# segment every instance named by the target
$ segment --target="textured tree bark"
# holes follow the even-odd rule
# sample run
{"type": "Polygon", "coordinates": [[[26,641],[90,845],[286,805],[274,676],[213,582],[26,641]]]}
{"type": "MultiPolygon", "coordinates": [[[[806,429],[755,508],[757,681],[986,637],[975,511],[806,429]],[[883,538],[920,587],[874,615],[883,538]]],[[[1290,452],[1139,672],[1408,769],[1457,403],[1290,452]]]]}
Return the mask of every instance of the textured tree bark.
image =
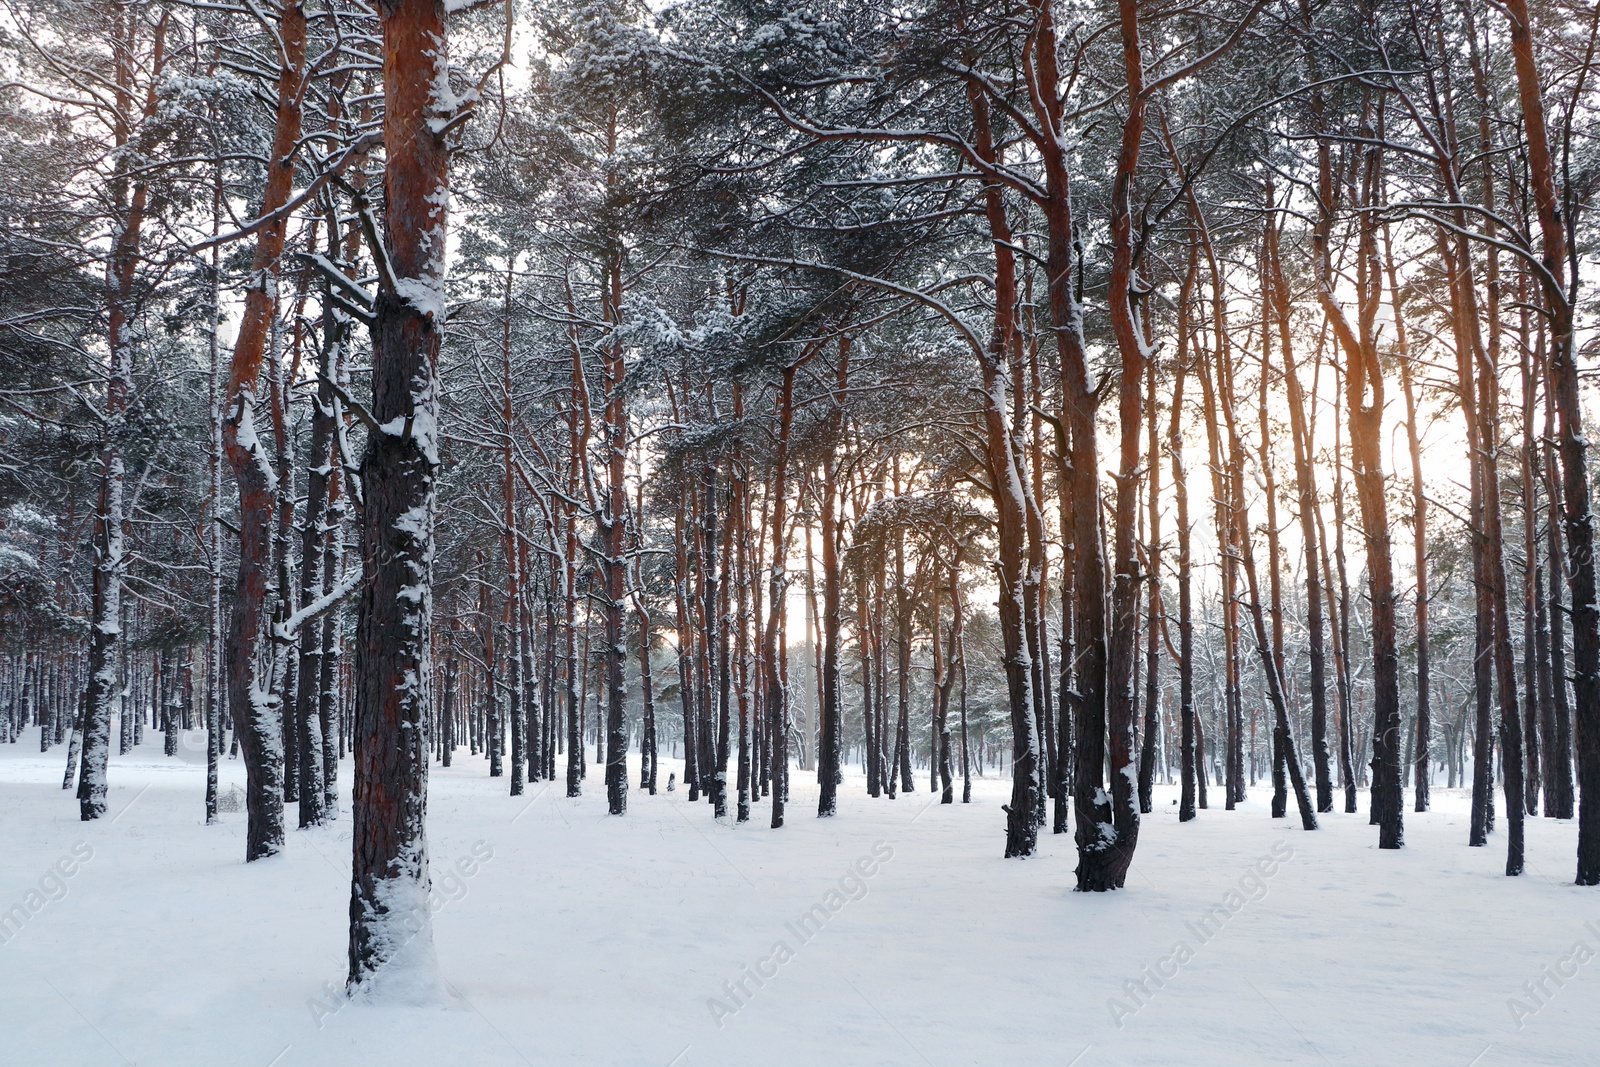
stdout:
{"type": "MultiPolygon", "coordinates": [[[[1346,359],[1345,394],[1352,467],[1365,538],[1371,605],[1371,636],[1374,660],[1373,821],[1380,827],[1379,848],[1392,849],[1403,847],[1403,809],[1400,780],[1401,745],[1397,647],[1392,556],[1381,455],[1384,382],[1373,330],[1381,288],[1377,275],[1376,224],[1370,212],[1361,213],[1358,263],[1359,335],[1350,326],[1334,296],[1329,241],[1336,201],[1325,140],[1319,146],[1318,219],[1312,235],[1317,298],[1346,359]]],[[[1365,204],[1372,204],[1379,176],[1379,151],[1366,149],[1362,178],[1365,204]]]]}
{"type": "MultiPolygon", "coordinates": [[[[742,464],[736,461],[731,464],[729,535],[731,582],[730,600],[734,610],[729,618],[733,682],[737,712],[737,761],[735,771],[735,822],[748,822],[750,817],[752,773],[752,711],[749,698],[749,628],[745,622],[751,617],[749,561],[746,548],[749,519],[748,485],[742,464]]],[[[743,420],[742,384],[735,382],[733,390],[733,419],[737,423],[743,420]]]]}
{"type": "MultiPolygon", "coordinates": [[[[531,562],[530,538],[521,537],[518,546],[521,595],[518,603],[522,684],[520,716],[524,721],[523,731],[528,763],[528,782],[538,782],[545,778],[541,705],[542,677],[538,666],[537,645],[537,615],[534,608],[535,591],[538,583],[537,574],[531,562]]],[[[528,525],[529,517],[525,510],[523,517],[524,526],[528,525]]]]}
{"type": "Polygon", "coordinates": [[[1036,728],[1042,736],[1043,751],[1038,767],[1039,788],[1037,822],[1042,828],[1048,816],[1045,807],[1047,797],[1053,804],[1055,816],[1065,819],[1070,793],[1063,785],[1066,740],[1059,732],[1050,661],[1049,566],[1044,511],[1046,492],[1044,477],[1044,394],[1040,355],[1042,345],[1035,321],[1034,272],[1029,264],[1023,264],[1023,347],[1026,353],[1029,392],[1026,405],[1016,403],[1013,410],[1031,412],[1023,440],[1029,479],[1028,490],[1029,568],[1032,584],[1030,595],[1030,651],[1034,667],[1033,680],[1036,728]]]}
{"type": "MultiPolygon", "coordinates": [[[[1013,734],[1012,795],[1007,806],[1005,857],[1029,856],[1036,850],[1040,808],[1038,722],[1032,691],[1033,668],[1027,619],[1025,561],[1028,519],[1024,474],[1017,464],[1019,453],[1012,447],[1007,398],[1006,357],[1015,350],[1017,282],[1012,233],[1002,190],[996,181],[984,184],[985,215],[993,248],[996,297],[992,332],[986,349],[979,356],[984,402],[985,466],[995,507],[998,538],[999,615],[1008,704],[1013,734]]],[[[977,87],[969,84],[968,93],[977,152],[989,164],[999,159],[991,128],[988,100],[977,87]]]]}
{"type": "Polygon", "coordinates": [[[776,829],[784,825],[788,788],[790,737],[790,715],[786,657],[780,648],[782,631],[787,619],[787,474],[789,441],[792,428],[794,383],[799,364],[791,363],[782,368],[776,405],[778,428],[770,493],[772,501],[771,527],[772,539],[769,581],[769,614],[763,633],[762,645],[767,693],[767,711],[771,727],[771,828],[776,829]]]}
{"type": "Polygon", "coordinates": [[[430,881],[425,825],[429,756],[433,535],[438,454],[438,356],[445,311],[443,297],[449,154],[444,127],[452,121],[445,0],[383,0],[385,199],[382,256],[390,276],[381,278],[373,326],[372,413],[376,422],[361,464],[364,499],[360,522],[364,582],[358,614],[355,672],[353,855],[348,987],[353,991],[383,991],[408,999],[434,999],[438,993],[429,901],[430,881]]]}
{"type": "Polygon", "coordinates": [[[1225,290],[1221,271],[1209,235],[1209,229],[1197,201],[1191,200],[1191,211],[1201,249],[1207,259],[1211,285],[1210,306],[1212,350],[1208,357],[1203,351],[1197,355],[1197,375],[1202,387],[1202,409],[1206,432],[1212,490],[1212,511],[1218,544],[1221,548],[1220,585],[1224,664],[1222,669],[1224,782],[1224,810],[1232,810],[1245,799],[1238,604],[1238,565],[1241,554],[1236,494],[1226,466],[1219,407],[1232,404],[1231,391],[1227,391],[1229,361],[1223,350],[1227,343],[1225,290]]]}
{"type": "MultiPolygon", "coordinates": [[[[334,384],[350,319],[329,300],[325,300],[322,317],[322,339],[318,354],[318,384],[312,408],[310,453],[307,458],[306,500],[301,530],[300,603],[308,605],[316,601],[338,576],[327,564],[339,531],[333,493],[338,461],[336,440],[338,410],[334,384]]],[[[323,824],[327,817],[329,785],[325,778],[329,763],[325,746],[327,730],[322,718],[325,700],[323,657],[331,630],[338,625],[332,617],[311,618],[301,626],[294,726],[298,734],[299,777],[298,816],[300,828],[323,824]]],[[[328,236],[330,259],[340,255],[338,228],[330,225],[328,236]]]]}
{"type": "MultiPolygon", "coordinates": [[[[627,536],[626,457],[629,419],[626,403],[626,365],[623,344],[619,336],[604,346],[605,413],[603,443],[606,459],[606,495],[596,523],[605,552],[600,565],[604,595],[603,629],[606,643],[605,658],[607,706],[605,728],[607,735],[605,772],[609,814],[625,814],[628,794],[625,664],[626,660],[627,536]]],[[[608,265],[605,320],[614,332],[622,323],[623,278],[621,261],[615,255],[608,265]]]]}
{"type": "Polygon", "coordinates": [[[658,786],[657,733],[653,677],[650,660],[650,653],[654,638],[650,614],[640,605],[635,609],[639,628],[641,696],[642,700],[641,771],[640,788],[647,790],[650,795],[656,795],[658,786]]]}
{"type": "Polygon", "coordinates": [[[456,742],[455,720],[456,716],[455,700],[458,669],[457,661],[453,653],[445,661],[439,727],[439,749],[441,766],[448,768],[452,765],[453,753],[456,742]]]}
{"type": "MultiPolygon", "coordinates": [[[[1529,172],[1542,238],[1542,284],[1550,328],[1549,389],[1554,393],[1557,412],[1572,626],[1579,798],[1576,884],[1600,885],[1600,611],[1596,605],[1593,520],[1591,514],[1574,333],[1574,291],[1568,292],[1568,237],[1557,192],[1526,0],[1507,0],[1503,7],[1510,25],[1513,57],[1526,135],[1529,172]]],[[[1575,261],[1570,284],[1576,286],[1575,261]]]]}
{"type": "Polygon", "coordinates": [[[1414,554],[1417,686],[1413,763],[1416,777],[1415,811],[1419,813],[1429,810],[1431,727],[1431,699],[1429,604],[1429,586],[1427,556],[1427,501],[1422,478],[1420,429],[1418,423],[1414,378],[1407,329],[1387,226],[1383,231],[1384,262],[1396,332],[1396,346],[1405,401],[1407,438],[1412,477],[1413,550],[1414,554]]]}
{"type": "MultiPolygon", "coordinates": [[[[268,600],[275,583],[272,548],[278,477],[260,439],[256,422],[261,405],[257,392],[276,308],[276,287],[287,221],[280,218],[260,229],[226,385],[227,415],[224,425],[224,447],[239,487],[240,560],[226,651],[229,705],[247,774],[247,861],[278,853],[283,845],[283,706],[273,687],[280,650],[270,631],[272,620],[268,600]]],[[[266,217],[287,203],[292,187],[295,151],[301,131],[300,92],[304,74],[306,23],[303,3],[283,3],[278,33],[282,43],[274,137],[259,214],[266,217]]]]}
{"type": "MultiPolygon", "coordinates": [[[[1269,397],[1270,369],[1273,344],[1271,324],[1273,311],[1269,285],[1264,284],[1262,294],[1261,369],[1258,386],[1259,443],[1258,456],[1264,490],[1268,552],[1267,568],[1272,624],[1271,658],[1274,677],[1268,688],[1278,690],[1274,706],[1285,705],[1284,635],[1280,570],[1281,557],[1277,511],[1277,487],[1269,417],[1269,397]]],[[[1274,729],[1272,739],[1273,754],[1271,771],[1273,787],[1271,809],[1273,817],[1286,817],[1287,801],[1286,769],[1294,762],[1294,771],[1298,773],[1298,752],[1284,749],[1284,739],[1291,736],[1286,718],[1283,730],[1274,729]]],[[[1258,617],[1262,611],[1253,560],[1248,555],[1253,609],[1258,617]]],[[[1244,512],[1242,485],[1242,450],[1235,474],[1241,517],[1244,512]]],[[[1248,522],[1243,520],[1242,539],[1249,554],[1251,533],[1248,522]]],[[[1261,258],[1263,262],[1262,274],[1265,279],[1266,239],[1264,234],[1261,258]]],[[[1230,435],[1237,438],[1237,425],[1230,417],[1230,435]]]]}
{"type": "MultiPolygon", "coordinates": [[[[580,541],[577,520],[578,501],[587,499],[588,446],[592,433],[589,397],[583,363],[583,352],[575,326],[569,331],[570,385],[566,414],[567,428],[567,499],[557,504],[563,546],[561,559],[563,580],[562,592],[566,751],[567,797],[581,796],[584,773],[583,731],[579,721],[584,709],[581,688],[586,674],[582,675],[578,651],[577,614],[580,541]]],[[[576,319],[573,297],[568,291],[567,303],[569,316],[576,319]]]]}
{"type": "MultiPolygon", "coordinates": [[[[709,458],[705,466],[705,543],[707,547],[705,600],[707,672],[716,711],[715,731],[711,752],[711,786],[710,797],[715,818],[725,818],[728,808],[727,772],[730,753],[731,681],[729,596],[731,584],[727,576],[734,522],[719,523],[719,515],[725,507],[731,512],[733,504],[731,492],[725,503],[720,486],[718,462],[709,458]]],[[[708,401],[712,398],[707,384],[708,401]]]]}
{"type": "Polygon", "coordinates": [[[1054,734],[1047,712],[1049,696],[1044,650],[1046,637],[1041,596],[1046,568],[1044,524],[1033,479],[1038,469],[1032,460],[1037,450],[1028,431],[1039,420],[1033,412],[1036,398],[1030,391],[1030,368],[1036,365],[1036,346],[1030,333],[1031,314],[1020,315],[1012,336],[1010,358],[1012,387],[1010,394],[1011,427],[1007,438],[1023,492],[1025,541],[1022,587],[1024,638],[1029,660],[1029,688],[1033,720],[1035,783],[1030,793],[1034,804],[1032,820],[1036,828],[1043,825],[1047,817],[1046,800],[1052,789],[1052,772],[1055,768],[1054,734]]]}
{"type": "Polygon", "coordinates": [[[1548,584],[1544,603],[1548,633],[1548,660],[1545,666],[1550,676],[1552,720],[1545,734],[1551,741],[1546,760],[1546,785],[1545,812],[1547,817],[1572,818],[1574,814],[1574,784],[1572,774],[1571,708],[1568,699],[1563,605],[1561,592],[1564,575],[1561,525],[1555,518],[1562,509],[1560,477],[1557,470],[1555,409],[1553,392],[1548,383],[1548,361],[1541,334],[1538,356],[1541,376],[1546,380],[1544,408],[1542,477],[1548,504],[1546,527],[1546,561],[1548,569],[1548,584]]]}
{"type": "Polygon", "coordinates": [[[1145,387],[1147,440],[1146,460],[1149,482],[1147,511],[1149,528],[1148,542],[1149,577],[1144,724],[1138,772],[1138,793],[1140,814],[1151,814],[1157,738],[1159,731],[1159,639],[1164,626],[1161,590],[1160,453],[1156,366],[1154,358],[1146,363],[1147,379],[1145,387]]]}
{"type": "Polygon", "coordinates": [[[676,636],[680,703],[684,752],[684,779],[689,791],[689,800],[693,802],[699,799],[698,742],[696,730],[698,717],[695,702],[692,614],[689,605],[689,589],[688,540],[686,528],[687,492],[679,492],[674,513],[675,564],[674,603],[676,615],[676,636]]]}
{"type": "MultiPolygon", "coordinates": [[[[207,285],[209,309],[208,334],[208,495],[206,540],[209,550],[208,573],[208,636],[206,652],[207,685],[206,702],[207,766],[205,813],[206,825],[216,824],[218,812],[218,782],[222,743],[224,692],[224,617],[222,600],[223,574],[223,529],[220,521],[223,495],[223,416],[220,344],[219,249],[214,245],[210,252],[207,285]]],[[[220,228],[222,191],[219,167],[212,202],[213,234],[220,228]]],[[[131,741],[131,724],[124,715],[124,733],[131,741]]]]}
{"type": "MultiPolygon", "coordinates": [[[[133,301],[149,195],[148,180],[134,175],[134,154],[123,152],[134,131],[121,122],[112,134],[119,153],[110,187],[116,230],[106,268],[107,352],[102,437],[98,458],[100,480],[92,536],[92,568],[88,673],[83,696],[83,733],[77,795],[81,821],[92,821],[106,814],[111,724],[118,695],[122,608],[121,588],[125,556],[124,529],[125,419],[133,397],[133,301]]],[[[151,37],[148,56],[137,55],[140,16],[118,7],[109,16],[115,99],[120,115],[151,117],[156,109],[155,85],[165,64],[166,15],[162,15],[151,37]],[[136,100],[136,72],[144,68],[152,86],[143,100],[136,100]]],[[[41,729],[41,748],[47,747],[48,730],[41,729]]]]}
{"type": "Polygon", "coordinates": [[[513,412],[511,312],[514,263],[508,263],[503,286],[500,347],[501,367],[500,398],[501,462],[501,548],[505,564],[505,587],[501,623],[504,636],[507,682],[505,709],[511,728],[511,770],[509,793],[514,796],[524,793],[526,777],[526,750],[525,717],[520,706],[522,697],[521,583],[519,541],[516,510],[516,486],[512,452],[513,412]]]}
{"type": "Polygon", "coordinates": [[[1180,290],[1176,366],[1167,446],[1171,462],[1177,526],[1178,580],[1180,764],[1180,788],[1179,821],[1185,822],[1196,818],[1198,733],[1193,686],[1193,645],[1191,527],[1182,424],[1184,388],[1190,362],[1190,325],[1188,315],[1198,267],[1197,249],[1191,246],[1188,264],[1180,290]]]}
{"type": "Polygon", "coordinates": [[[271,627],[274,641],[270,689],[276,698],[284,747],[283,776],[283,801],[298,804],[302,761],[298,708],[297,633],[278,633],[278,629],[296,610],[292,552],[296,495],[293,449],[288,425],[287,400],[290,363],[298,365],[304,306],[305,272],[298,272],[294,291],[286,302],[287,319],[291,324],[286,342],[284,323],[274,314],[265,369],[274,453],[274,534],[272,543],[273,595],[271,627]]]}
{"type": "Polygon", "coordinates": [[[894,754],[901,791],[908,793],[915,792],[914,774],[911,765],[910,706],[911,644],[911,612],[908,607],[898,624],[899,632],[896,639],[898,686],[896,742],[894,754]]]}
{"type": "MultiPolygon", "coordinates": [[[[1470,349],[1480,364],[1478,414],[1482,423],[1480,463],[1483,469],[1480,483],[1483,494],[1482,523],[1487,593],[1492,612],[1492,650],[1499,711],[1508,832],[1507,876],[1520,875],[1524,868],[1524,827],[1525,801],[1523,743],[1516,674],[1509,628],[1509,596],[1504,560],[1504,531],[1498,463],[1499,441],[1498,325],[1492,327],[1490,345],[1487,353],[1475,342],[1470,349]]],[[[1473,300],[1469,272],[1462,272],[1463,319],[1470,322],[1475,334],[1478,315],[1473,300]]],[[[1491,274],[1490,300],[1498,295],[1498,279],[1491,274]]],[[[1492,302],[1487,311],[1492,324],[1499,312],[1492,302]]]]}
{"type": "MultiPolygon", "coordinates": [[[[912,658],[912,616],[915,590],[908,588],[905,560],[904,529],[898,527],[895,532],[895,604],[897,675],[897,692],[895,744],[892,757],[900,787],[906,793],[915,792],[915,786],[910,757],[910,681],[912,658]]],[[[898,496],[901,491],[896,457],[893,476],[894,492],[898,496]]]]}
{"type": "Polygon", "coordinates": [[[885,771],[878,711],[874,683],[877,670],[877,662],[874,652],[877,629],[874,619],[870,580],[864,567],[857,582],[857,647],[862,685],[863,756],[869,797],[876,798],[883,794],[888,776],[885,771]]]}
{"type": "Polygon", "coordinates": [[[936,685],[935,698],[934,750],[929,759],[933,765],[941,805],[954,803],[952,757],[949,718],[951,701],[960,653],[959,644],[961,633],[960,566],[962,553],[959,544],[954,553],[948,576],[952,599],[952,619],[947,635],[947,646],[941,655],[938,640],[940,586],[938,580],[934,579],[933,644],[936,685]]]}
{"type": "Polygon", "coordinates": [[[823,573],[822,677],[818,730],[819,817],[833,817],[837,811],[837,787],[840,769],[842,740],[842,707],[839,686],[839,647],[841,620],[841,582],[838,552],[838,462],[836,454],[842,434],[848,385],[850,340],[841,335],[836,366],[835,386],[827,419],[827,453],[823,460],[820,501],[821,564],[823,573]]]}
{"type": "Polygon", "coordinates": [[[1490,533],[1485,480],[1495,478],[1494,468],[1483,459],[1494,446],[1486,440],[1487,426],[1480,409],[1484,397],[1478,381],[1483,372],[1476,351],[1478,338],[1465,245],[1441,230],[1437,241],[1447,280],[1455,348],[1458,398],[1462,408],[1470,457],[1470,507],[1473,577],[1475,599],[1473,676],[1474,718],[1474,766],[1468,843],[1476,848],[1485,845],[1492,827],[1493,751],[1492,713],[1494,694],[1496,607],[1489,545],[1498,542],[1498,531],[1490,533]]]}
{"type": "MultiPolygon", "coordinates": [[[[1078,519],[1080,618],[1088,622],[1083,638],[1103,648],[1106,662],[1100,707],[1087,703],[1081,723],[1077,792],[1078,891],[1103,891],[1122,888],[1139,836],[1134,743],[1136,710],[1132,690],[1138,655],[1136,630],[1140,576],[1136,545],[1140,441],[1144,412],[1144,373],[1149,354],[1134,304],[1135,279],[1131,190],[1138,163],[1146,112],[1137,0],[1120,0],[1119,17],[1128,106],[1123,125],[1112,198],[1112,264],[1107,296],[1122,371],[1119,391],[1120,453],[1116,485],[1110,632],[1106,632],[1098,587],[1101,567],[1098,551],[1086,552],[1085,519],[1078,519]],[[1101,787],[1104,759],[1109,758],[1110,796],[1101,787]],[[1088,575],[1084,560],[1093,556],[1095,575],[1088,575]]],[[[1061,354],[1072,427],[1074,494],[1079,513],[1090,512],[1089,522],[1098,522],[1100,508],[1087,505],[1098,498],[1093,419],[1083,355],[1064,346],[1061,354]]],[[[1064,237],[1050,226],[1051,272],[1055,273],[1057,247],[1064,237]]],[[[1039,46],[1054,48],[1053,34],[1039,46]]]]}
{"type": "Polygon", "coordinates": [[[1319,526],[1316,515],[1316,487],[1306,399],[1296,368],[1291,331],[1291,301],[1281,262],[1279,235],[1275,216],[1269,216],[1267,231],[1268,284],[1273,306],[1286,388],[1293,441],[1301,537],[1304,549],[1307,613],[1307,643],[1311,704],[1311,741],[1318,812],[1334,811],[1330,752],[1327,737],[1327,689],[1325,645],[1324,590],[1319,563],[1319,526]]]}
{"type": "Polygon", "coordinates": [[[1552,736],[1543,727],[1554,719],[1550,698],[1548,672],[1540,673],[1548,655],[1548,634],[1541,621],[1543,611],[1538,522],[1538,483],[1536,479],[1533,411],[1537,388],[1527,321],[1527,311],[1523,309],[1520,342],[1522,441],[1517,451],[1521,481],[1520,492],[1523,523],[1522,605],[1523,637],[1522,664],[1524,704],[1524,734],[1529,756],[1529,776],[1526,795],[1528,815],[1537,815],[1540,792],[1549,792],[1541,774],[1541,756],[1548,758],[1552,736]]]}

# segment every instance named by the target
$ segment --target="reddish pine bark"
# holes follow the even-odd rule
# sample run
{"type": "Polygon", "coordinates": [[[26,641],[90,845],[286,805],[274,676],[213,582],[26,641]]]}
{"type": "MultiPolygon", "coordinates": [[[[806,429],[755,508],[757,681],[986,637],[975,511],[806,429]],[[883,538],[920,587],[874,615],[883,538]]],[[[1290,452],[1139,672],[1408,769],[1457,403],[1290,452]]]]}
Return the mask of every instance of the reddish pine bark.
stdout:
{"type": "Polygon", "coordinates": [[[348,983],[351,989],[380,988],[391,973],[397,992],[431,997],[434,982],[425,821],[429,756],[433,534],[437,466],[438,360],[442,320],[449,153],[444,130],[448,104],[436,95],[448,82],[448,46],[444,0],[383,0],[385,201],[382,255],[388,264],[377,295],[373,332],[372,415],[377,423],[360,466],[365,499],[360,524],[364,578],[358,617],[355,672],[353,856],[348,983]]]}

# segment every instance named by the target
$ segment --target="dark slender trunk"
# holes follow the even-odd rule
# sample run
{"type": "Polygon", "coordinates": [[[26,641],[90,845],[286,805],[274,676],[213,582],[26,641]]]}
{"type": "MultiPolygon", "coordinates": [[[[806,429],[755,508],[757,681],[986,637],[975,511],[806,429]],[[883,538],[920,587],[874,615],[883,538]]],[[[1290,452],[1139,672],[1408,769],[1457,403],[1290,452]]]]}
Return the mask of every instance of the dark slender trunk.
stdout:
{"type": "MultiPolygon", "coordinates": [[[[1319,214],[1313,237],[1317,297],[1346,360],[1345,396],[1353,474],[1364,533],[1371,608],[1371,634],[1374,669],[1373,772],[1373,819],[1380,826],[1379,848],[1394,849],[1403,846],[1403,808],[1400,781],[1401,750],[1397,644],[1392,556],[1381,453],[1384,380],[1373,329],[1381,288],[1378,276],[1375,217],[1369,212],[1360,213],[1357,296],[1360,304],[1359,335],[1348,323],[1334,295],[1329,240],[1336,205],[1327,141],[1319,143],[1319,214]]],[[[1375,205],[1380,177],[1380,151],[1369,147],[1363,159],[1361,179],[1363,205],[1375,205]]]]}
{"type": "Polygon", "coordinates": [[[842,740],[842,710],[839,687],[839,646],[841,619],[841,590],[838,523],[838,461],[836,455],[841,443],[847,395],[850,339],[841,335],[836,367],[835,388],[827,421],[828,449],[823,461],[821,502],[821,560],[823,572],[823,641],[822,688],[818,735],[819,817],[833,817],[837,810],[837,788],[840,772],[842,740]]]}
{"type": "Polygon", "coordinates": [[[1502,6],[1510,24],[1513,55],[1526,134],[1529,170],[1542,237],[1543,287],[1551,339],[1547,389],[1555,395],[1563,479],[1562,490],[1571,601],[1579,792],[1579,831],[1576,884],[1600,885],[1600,611],[1597,607],[1592,523],[1575,340],[1576,253],[1569,264],[1567,225],[1558,196],[1526,0],[1509,0],[1502,6]],[[1566,289],[1570,267],[1572,291],[1566,289]]]}
{"type": "Polygon", "coordinates": [[[763,635],[763,657],[767,690],[767,711],[770,723],[770,752],[772,810],[770,826],[775,829],[783,827],[788,793],[790,722],[786,643],[783,639],[787,615],[787,478],[788,450],[793,418],[793,387],[798,364],[790,364],[783,368],[777,403],[778,413],[778,430],[770,490],[773,503],[771,519],[772,540],[769,585],[769,615],[763,635]]]}
{"type": "Polygon", "coordinates": [[[1164,623],[1161,589],[1160,456],[1156,361],[1150,358],[1147,362],[1147,380],[1145,390],[1147,439],[1146,462],[1149,481],[1147,510],[1149,527],[1147,546],[1149,569],[1144,726],[1138,770],[1138,793],[1140,814],[1151,814],[1157,738],[1159,729],[1160,661],[1159,642],[1164,623]]]}
{"type": "Polygon", "coordinates": [[[1548,384],[1548,364],[1541,331],[1539,358],[1542,374],[1546,380],[1544,412],[1542,474],[1548,505],[1546,524],[1546,560],[1548,568],[1548,585],[1545,604],[1548,627],[1548,668],[1551,690],[1551,722],[1546,734],[1551,740],[1545,759],[1547,792],[1545,807],[1547,817],[1570,819],[1574,814],[1574,784],[1572,774],[1571,708],[1568,700],[1564,616],[1562,589],[1564,576],[1561,524],[1556,518],[1561,511],[1561,483],[1557,469],[1555,404],[1552,391],[1548,384]]]}

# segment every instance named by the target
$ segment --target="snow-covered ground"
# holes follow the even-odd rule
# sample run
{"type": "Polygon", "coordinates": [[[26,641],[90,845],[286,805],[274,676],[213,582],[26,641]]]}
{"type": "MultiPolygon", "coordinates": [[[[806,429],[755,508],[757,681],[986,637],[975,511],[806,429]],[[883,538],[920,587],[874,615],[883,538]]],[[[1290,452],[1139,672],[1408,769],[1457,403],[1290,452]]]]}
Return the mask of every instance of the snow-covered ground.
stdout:
{"type": "MultiPolygon", "coordinates": [[[[851,779],[834,820],[815,819],[815,781],[796,770],[789,827],[771,832],[763,804],[749,825],[718,824],[683,792],[633,795],[626,818],[607,817],[596,776],[581,800],[541,783],[517,799],[473,757],[433,772],[429,827],[438,901],[434,932],[448,1000],[433,1010],[376,1006],[342,999],[350,858],[348,799],[335,826],[290,834],[286,855],[245,866],[241,813],[202,825],[203,765],[161,757],[158,742],[112,760],[109,818],[84,826],[60,784],[65,751],[38,754],[36,731],[0,754],[0,947],[0,1063],[8,1065],[519,1065],[989,1065],[1497,1065],[1594,1063],[1600,1043],[1600,891],[1570,886],[1576,825],[1530,819],[1528,876],[1505,879],[1503,833],[1486,849],[1466,848],[1465,798],[1438,789],[1434,813],[1407,816],[1407,850],[1381,853],[1364,816],[1325,815],[1320,833],[1267,817],[1265,782],[1236,813],[1214,808],[1180,827],[1171,789],[1159,788],[1125,893],[1074,894],[1070,838],[1046,836],[1036,859],[1002,860],[1002,781],[976,782],[971,806],[930,806],[927,792],[872,802],[851,779]]],[[[224,788],[244,780],[237,761],[224,766],[224,788]]]]}

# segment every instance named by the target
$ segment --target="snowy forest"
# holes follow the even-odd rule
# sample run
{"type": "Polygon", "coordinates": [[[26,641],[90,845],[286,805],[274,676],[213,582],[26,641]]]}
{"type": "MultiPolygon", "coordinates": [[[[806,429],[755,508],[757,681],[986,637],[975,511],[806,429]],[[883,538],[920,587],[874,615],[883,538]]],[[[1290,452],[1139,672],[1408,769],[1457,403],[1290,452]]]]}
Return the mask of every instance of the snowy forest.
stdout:
{"type": "Polygon", "coordinates": [[[1575,0],[0,0],[0,1059],[12,1064],[581,1063],[1102,1063],[1580,1063],[1600,1042],[1585,965],[1599,950],[1600,813],[1600,610],[1594,554],[1600,328],[1600,6],[1575,0]]]}

